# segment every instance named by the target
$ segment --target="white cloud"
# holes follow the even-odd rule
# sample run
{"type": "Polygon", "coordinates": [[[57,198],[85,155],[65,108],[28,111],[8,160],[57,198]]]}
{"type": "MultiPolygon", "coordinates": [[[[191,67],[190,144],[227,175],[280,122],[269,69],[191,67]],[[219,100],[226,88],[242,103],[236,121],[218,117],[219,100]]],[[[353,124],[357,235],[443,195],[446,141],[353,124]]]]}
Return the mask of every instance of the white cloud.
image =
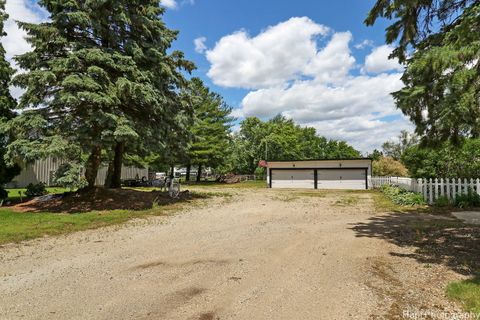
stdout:
{"type": "Polygon", "coordinates": [[[180,1],[176,0],[160,0],[162,6],[163,6],[169,9],[177,9],[181,6],[186,5],[193,5],[195,4],[195,0],[184,0],[180,1]]]}
{"type": "Polygon", "coordinates": [[[325,36],[328,32],[328,28],[314,22],[307,17],[293,18],[287,21],[268,28],[257,36],[253,37],[243,30],[221,38],[212,50],[207,51],[207,58],[211,65],[208,75],[213,80],[215,84],[226,87],[257,88],[268,87],[282,84],[301,75],[308,64],[317,56],[315,36],[325,36]]]}
{"type": "Polygon", "coordinates": [[[394,70],[397,71],[401,71],[405,68],[398,62],[398,59],[388,59],[394,48],[388,45],[383,45],[373,49],[371,53],[365,58],[365,65],[363,70],[367,72],[374,73],[378,73],[390,71],[394,70]]]}
{"type": "Polygon", "coordinates": [[[161,4],[166,7],[170,9],[176,9],[178,6],[177,2],[175,1],[177,0],[161,0],[161,4]]]}
{"type": "MultiPolygon", "coordinates": [[[[328,27],[318,24],[307,18],[292,18],[282,23],[270,27],[253,37],[242,30],[221,38],[213,49],[207,52],[207,58],[212,65],[208,75],[217,85],[251,89],[244,98],[239,108],[234,111],[235,116],[241,117],[256,116],[267,119],[280,113],[302,125],[315,127],[319,134],[329,138],[345,140],[362,151],[369,151],[379,147],[385,141],[398,135],[400,130],[411,130],[412,126],[396,107],[390,93],[402,88],[401,73],[402,68],[396,61],[386,59],[392,48],[384,46],[373,49],[363,66],[358,66],[351,52],[350,47],[353,36],[350,32],[331,32],[328,27]],[[363,75],[357,71],[370,72],[363,75]]],[[[370,41],[360,43],[365,46],[371,45],[370,41]]]]}
{"type": "Polygon", "coordinates": [[[205,43],[207,39],[206,37],[201,37],[194,39],[195,51],[198,53],[203,54],[207,49],[207,47],[205,43]]]}
{"type": "MultiPolygon", "coordinates": [[[[20,29],[15,21],[19,21],[33,23],[39,23],[46,20],[47,15],[46,11],[34,3],[28,0],[7,0],[5,8],[9,18],[6,22],[4,29],[8,36],[2,38],[1,41],[6,51],[6,57],[14,69],[18,69],[13,58],[26,52],[31,50],[31,47],[25,39],[26,35],[27,35],[25,31],[20,29]]],[[[11,86],[10,91],[13,97],[18,99],[23,93],[23,89],[11,86]]]]}
{"type": "Polygon", "coordinates": [[[366,39],[361,42],[354,45],[355,48],[358,49],[364,49],[368,47],[373,47],[374,42],[371,40],[366,39]]]}
{"type": "Polygon", "coordinates": [[[25,53],[31,49],[31,47],[25,39],[26,35],[26,32],[20,29],[14,20],[25,22],[38,23],[44,20],[47,14],[38,5],[34,4],[27,0],[8,0],[6,3],[6,11],[9,15],[9,19],[5,22],[5,31],[8,35],[1,40],[6,52],[7,59],[11,61],[14,56],[25,53]]]}

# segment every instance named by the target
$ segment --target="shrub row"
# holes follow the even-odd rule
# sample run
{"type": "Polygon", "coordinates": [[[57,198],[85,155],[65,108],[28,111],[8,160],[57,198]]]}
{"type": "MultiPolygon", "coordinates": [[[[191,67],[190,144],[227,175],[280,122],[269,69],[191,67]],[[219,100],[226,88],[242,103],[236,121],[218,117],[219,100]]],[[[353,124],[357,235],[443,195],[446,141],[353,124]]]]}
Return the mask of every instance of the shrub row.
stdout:
{"type": "Polygon", "coordinates": [[[420,194],[405,190],[401,188],[394,186],[386,185],[381,186],[381,191],[394,203],[400,205],[408,206],[421,205],[425,204],[425,202],[422,195],[420,194]]]}

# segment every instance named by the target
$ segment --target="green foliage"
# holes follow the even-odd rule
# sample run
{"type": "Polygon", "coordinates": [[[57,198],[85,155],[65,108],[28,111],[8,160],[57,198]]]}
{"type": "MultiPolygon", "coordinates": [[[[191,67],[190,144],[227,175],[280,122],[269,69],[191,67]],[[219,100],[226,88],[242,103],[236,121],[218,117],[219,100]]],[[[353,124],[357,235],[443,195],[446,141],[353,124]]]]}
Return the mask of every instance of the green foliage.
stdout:
{"type": "Polygon", "coordinates": [[[455,206],[461,208],[472,208],[480,207],[480,195],[476,192],[470,188],[466,194],[457,195],[455,201],[455,206]]]}
{"type": "Polygon", "coordinates": [[[14,83],[26,90],[18,106],[25,111],[9,123],[9,127],[17,136],[17,140],[9,144],[6,156],[12,161],[18,158],[29,160],[47,155],[59,156],[81,162],[80,153],[89,154],[85,167],[89,186],[93,184],[102,157],[119,143],[134,152],[145,152],[160,149],[175,139],[184,128],[177,116],[188,108],[178,99],[178,90],[186,84],[182,71],[191,71],[194,66],[183,58],[183,53],[169,50],[178,33],[167,28],[161,19],[164,10],[158,1],[146,0],[64,1],[44,0],[39,2],[50,14],[50,20],[41,24],[18,23],[28,34],[27,39],[33,50],[17,57],[16,61],[25,72],[15,76],[14,83]]]}
{"type": "Polygon", "coordinates": [[[400,162],[390,157],[382,157],[379,159],[373,161],[373,176],[382,176],[403,177],[408,177],[408,171],[406,167],[400,162]]]}
{"type": "Polygon", "coordinates": [[[480,177],[480,139],[465,139],[462,144],[458,146],[448,142],[438,145],[434,148],[419,145],[408,148],[402,156],[402,161],[408,169],[412,177],[417,178],[436,178],[440,177],[449,178],[473,178],[480,177]]]}
{"type": "Polygon", "coordinates": [[[387,28],[387,43],[398,44],[393,54],[406,62],[407,67],[402,79],[405,88],[393,94],[398,108],[415,123],[417,133],[422,136],[423,140],[433,145],[440,141],[450,140],[457,145],[465,137],[480,138],[480,110],[479,106],[480,92],[478,86],[480,79],[480,2],[472,0],[428,0],[419,2],[406,0],[378,0],[365,22],[371,26],[377,18],[382,17],[395,20],[393,24],[387,28]],[[408,52],[409,45],[413,48],[414,52],[408,52]]]}
{"type": "Polygon", "coordinates": [[[374,25],[379,18],[385,18],[390,20],[394,20],[392,24],[386,28],[386,42],[397,46],[394,52],[394,56],[404,61],[408,55],[409,47],[418,48],[426,38],[433,34],[441,33],[446,29],[450,29],[455,23],[457,18],[462,15],[465,9],[475,4],[476,0],[424,0],[420,1],[400,0],[378,0],[370,11],[364,23],[369,26],[374,25]]]}
{"type": "Polygon", "coordinates": [[[409,148],[418,144],[418,138],[415,134],[411,134],[404,130],[402,130],[396,141],[387,141],[382,145],[383,153],[386,157],[390,157],[396,160],[400,160],[405,150],[409,148]]]}
{"type": "Polygon", "coordinates": [[[440,207],[446,207],[450,206],[450,202],[447,196],[441,196],[437,198],[435,202],[435,206],[440,207]]]}
{"type": "Polygon", "coordinates": [[[8,191],[0,187],[0,204],[3,200],[7,199],[9,194],[8,195],[8,191]]]}
{"type": "Polygon", "coordinates": [[[75,163],[65,163],[60,165],[55,173],[53,181],[55,185],[61,186],[68,189],[72,190],[81,189],[86,187],[87,183],[85,179],[82,174],[83,167],[79,164],[75,163]]]}
{"type": "Polygon", "coordinates": [[[46,186],[45,184],[40,182],[40,183],[35,184],[31,183],[27,186],[26,191],[25,193],[27,197],[35,197],[45,195],[49,192],[46,190],[46,186]]]}
{"type": "Polygon", "coordinates": [[[216,168],[225,164],[229,147],[230,139],[230,129],[233,118],[230,117],[231,109],[223,100],[221,96],[209,90],[199,78],[193,78],[188,89],[184,94],[191,100],[194,112],[193,125],[190,130],[192,139],[189,144],[186,156],[185,164],[207,167],[216,168]]]}
{"type": "MultiPolygon", "coordinates": [[[[11,133],[7,131],[5,126],[6,122],[15,116],[14,110],[16,107],[16,102],[12,97],[9,90],[10,79],[14,72],[9,63],[5,57],[5,51],[3,46],[0,41],[0,200],[8,197],[8,193],[3,188],[4,184],[10,182],[14,177],[20,173],[20,167],[15,164],[7,164],[4,159],[6,151],[6,146],[12,139],[11,133]]],[[[0,0],[0,37],[5,36],[4,27],[4,23],[9,16],[5,13],[5,0],[0,0]]]]}
{"type": "Polygon", "coordinates": [[[317,136],[316,131],[314,128],[300,126],[282,116],[277,116],[268,121],[264,122],[255,117],[250,117],[242,121],[239,132],[234,135],[230,153],[231,155],[229,160],[232,172],[250,174],[254,172],[260,160],[293,160],[326,159],[353,158],[360,157],[360,153],[344,141],[327,140],[326,138],[317,136]]]}
{"type": "Polygon", "coordinates": [[[424,205],[425,203],[422,195],[417,193],[411,192],[401,188],[393,186],[387,185],[381,186],[381,190],[394,204],[406,206],[424,205]]]}
{"type": "Polygon", "coordinates": [[[384,156],[382,152],[376,149],[374,149],[373,152],[368,155],[368,158],[370,158],[375,161],[379,160],[384,156]]]}

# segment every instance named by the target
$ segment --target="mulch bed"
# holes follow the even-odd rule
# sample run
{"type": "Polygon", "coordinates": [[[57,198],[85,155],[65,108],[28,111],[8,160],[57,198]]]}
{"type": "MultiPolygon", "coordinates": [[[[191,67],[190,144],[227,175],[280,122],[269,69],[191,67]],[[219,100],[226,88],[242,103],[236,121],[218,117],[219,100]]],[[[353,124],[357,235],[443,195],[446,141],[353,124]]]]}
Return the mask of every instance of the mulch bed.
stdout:
{"type": "Polygon", "coordinates": [[[53,212],[76,213],[94,211],[119,210],[142,210],[151,209],[154,204],[159,205],[164,205],[190,199],[192,195],[187,191],[182,192],[177,200],[169,197],[168,193],[156,191],[148,192],[126,189],[114,189],[96,188],[92,190],[86,190],[58,195],[53,195],[47,199],[37,198],[10,207],[17,212],[53,212]]]}

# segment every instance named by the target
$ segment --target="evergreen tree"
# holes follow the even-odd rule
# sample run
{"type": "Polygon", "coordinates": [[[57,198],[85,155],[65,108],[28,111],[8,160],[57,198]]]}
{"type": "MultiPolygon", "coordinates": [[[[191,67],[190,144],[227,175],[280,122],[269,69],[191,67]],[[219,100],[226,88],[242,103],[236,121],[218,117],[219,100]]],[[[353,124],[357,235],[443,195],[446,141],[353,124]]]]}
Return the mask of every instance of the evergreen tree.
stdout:
{"type": "Polygon", "coordinates": [[[397,0],[379,0],[371,11],[366,21],[368,25],[374,24],[377,18],[382,17],[395,20],[393,24],[387,28],[386,41],[398,46],[392,55],[407,63],[407,68],[402,78],[405,85],[403,89],[393,94],[397,105],[416,125],[416,132],[430,145],[439,145],[438,141],[450,140],[457,145],[466,137],[480,138],[480,2],[472,0],[433,0],[419,1],[397,0]]]}
{"type": "Polygon", "coordinates": [[[224,164],[226,160],[230,138],[230,124],[233,119],[229,116],[231,112],[231,108],[224,102],[221,96],[209,90],[199,78],[193,78],[187,91],[186,96],[190,97],[194,113],[193,124],[191,131],[192,141],[190,142],[186,156],[187,160],[187,172],[192,165],[197,166],[197,180],[199,182],[203,168],[210,167],[215,168],[224,164]]]}
{"type": "MultiPolygon", "coordinates": [[[[4,159],[6,145],[9,141],[11,137],[4,127],[5,122],[11,119],[15,116],[14,111],[16,107],[16,102],[12,97],[9,90],[10,79],[14,72],[6,58],[6,53],[2,44],[0,42],[0,201],[8,196],[2,188],[4,184],[11,181],[20,171],[19,166],[14,164],[7,165],[4,159]]],[[[0,38],[6,35],[4,31],[4,22],[7,20],[8,16],[5,11],[5,0],[0,0],[0,38]]]]}
{"type": "Polygon", "coordinates": [[[79,156],[79,148],[88,155],[85,176],[91,189],[94,185],[98,169],[102,161],[102,150],[114,150],[114,173],[112,179],[114,185],[119,183],[123,158],[127,145],[142,139],[148,147],[165,138],[159,134],[167,132],[178,124],[173,123],[181,104],[177,104],[176,91],[184,81],[179,68],[191,70],[194,66],[183,58],[180,52],[166,53],[178,33],[167,28],[160,18],[164,11],[158,1],[149,0],[119,1],[42,0],[38,2],[50,12],[50,21],[41,24],[19,23],[26,32],[33,50],[16,58],[19,65],[28,72],[15,77],[15,83],[27,90],[20,100],[20,108],[26,110],[9,125],[18,132],[18,140],[9,145],[8,153],[9,157],[35,158],[50,154],[79,156]]]}

